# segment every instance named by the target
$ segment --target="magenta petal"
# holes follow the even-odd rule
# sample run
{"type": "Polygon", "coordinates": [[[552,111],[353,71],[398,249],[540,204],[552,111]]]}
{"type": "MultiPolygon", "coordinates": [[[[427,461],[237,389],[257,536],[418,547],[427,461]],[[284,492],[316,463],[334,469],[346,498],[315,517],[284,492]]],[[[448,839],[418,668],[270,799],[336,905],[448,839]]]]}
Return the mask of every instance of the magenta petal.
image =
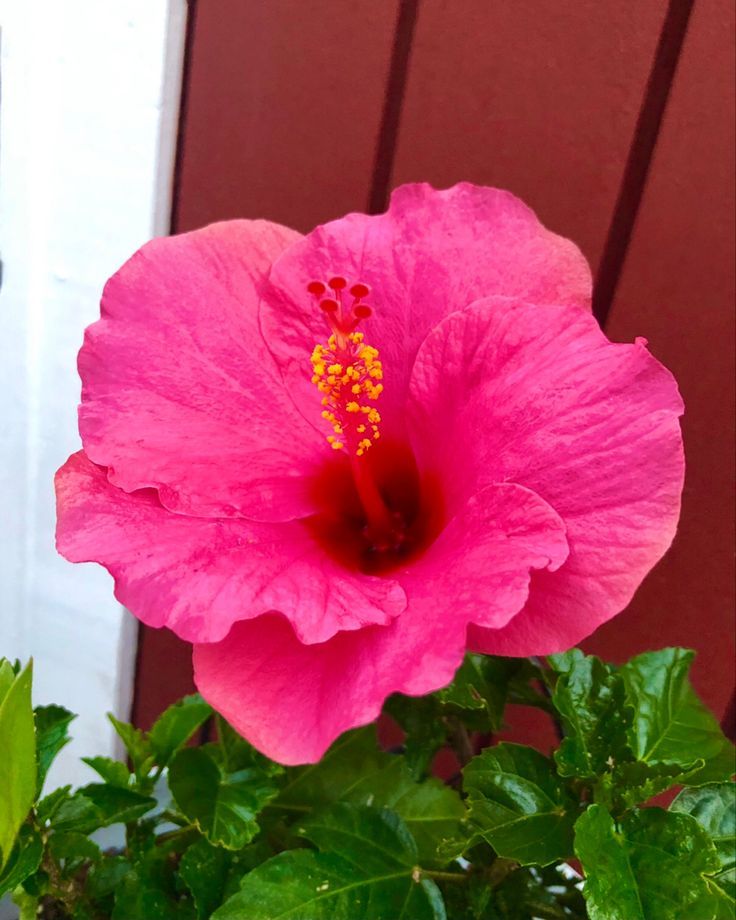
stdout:
{"type": "Polygon", "coordinates": [[[395,190],[387,213],[375,216],[352,214],[318,228],[293,245],[275,263],[261,311],[263,328],[273,353],[285,377],[310,418],[319,414],[319,397],[305,375],[313,343],[325,339],[325,322],[305,291],[311,279],[324,280],[335,273],[370,284],[374,315],[364,323],[365,340],[379,349],[385,370],[385,389],[380,406],[386,432],[398,428],[414,356],[424,337],[444,317],[487,295],[514,296],[541,303],[561,303],[590,307],[591,275],[584,257],[573,243],[546,230],[527,206],[508,192],[463,183],[441,192],[426,184],[406,185],[395,190]]]}
{"type": "Polygon", "coordinates": [[[568,554],[563,524],[553,510],[536,495],[514,484],[491,486],[472,498],[417,564],[398,576],[408,595],[408,608],[389,625],[342,633],[324,644],[304,646],[281,616],[274,615],[236,625],[222,642],[194,646],[195,679],[200,692],[235,728],[264,753],[282,763],[315,762],[342,731],[374,720],[388,694],[398,691],[415,695],[435,690],[451,681],[465,651],[467,622],[502,626],[523,606],[528,594],[530,569],[559,566],[568,554]]]}
{"type": "Polygon", "coordinates": [[[355,630],[370,624],[387,624],[406,607],[405,592],[395,580],[347,572],[323,553],[301,521],[269,525],[240,519],[195,518],[166,510],[152,489],[129,493],[110,485],[104,469],[96,466],[81,452],[73,454],[57,474],[57,546],[61,554],[73,562],[95,561],[105,566],[115,579],[115,597],[150,627],[167,626],[188,642],[216,642],[224,637],[234,622],[254,618],[276,607],[288,618],[301,642],[322,642],[341,630],[355,630]]]}
{"type": "Polygon", "coordinates": [[[491,653],[515,655],[537,654],[569,648],[626,606],[640,582],[670,545],[678,521],[684,466],[679,420],[683,406],[673,377],[639,342],[633,345],[611,344],[588,313],[573,308],[541,307],[504,299],[490,299],[449,317],[430,334],[418,354],[411,383],[410,433],[420,466],[437,474],[445,484],[449,508],[461,507],[468,495],[490,481],[515,481],[534,491],[552,506],[565,522],[571,555],[559,571],[535,574],[527,607],[502,630],[470,630],[473,647],[491,653]]]}
{"type": "Polygon", "coordinates": [[[78,422],[86,453],[96,463],[108,467],[111,482],[127,491],[155,486],[165,506],[182,513],[223,516],[243,514],[262,520],[288,520],[311,512],[314,508],[310,479],[314,460],[323,456],[323,443],[312,425],[307,425],[290,400],[259,331],[257,313],[260,288],[274,258],[300,237],[296,232],[265,221],[230,221],[174,237],[153,240],[136,253],[106,285],[102,301],[102,318],[88,329],[78,362],[84,386],[78,422]]]}

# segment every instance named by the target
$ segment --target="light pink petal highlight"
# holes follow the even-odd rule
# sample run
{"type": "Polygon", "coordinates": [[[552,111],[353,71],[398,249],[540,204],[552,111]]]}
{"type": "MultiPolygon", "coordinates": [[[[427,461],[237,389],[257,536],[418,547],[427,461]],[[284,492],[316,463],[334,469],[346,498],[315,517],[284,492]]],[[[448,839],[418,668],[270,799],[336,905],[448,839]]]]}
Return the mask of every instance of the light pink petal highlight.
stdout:
{"type": "Polygon", "coordinates": [[[464,655],[468,621],[501,626],[519,610],[527,599],[530,569],[559,566],[568,554],[563,524],[553,510],[535,494],[511,484],[490,487],[472,498],[421,559],[397,576],[408,593],[408,608],[388,626],[343,633],[320,645],[303,646],[283,618],[276,614],[246,623],[238,623],[222,642],[194,646],[195,679],[200,692],[239,732],[270,757],[291,764],[316,761],[338,735],[349,728],[370,722],[378,715],[385,697],[396,691],[417,695],[436,690],[451,680],[464,655]]]}
{"type": "Polygon", "coordinates": [[[218,642],[237,621],[254,618],[276,607],[289,619],[301,643],[323,642],[341,630],[355,630],[370,624],[386,624],[406,607],[406,596],[397,581],[347,572],[325,555],[301,522],[266,524],[239,519],[196,518],[170,512],[161,505],[154,490],[127,493],[110,484],[103,468],[97,467],[81,451],[70,458],[57,474],[57,549],[72,562],[98,561],[114,576],[116,598],[148,626],[170,628],[183,639],[193,642],[218,642]]]}
{"type": "Polygon", "coordinates": [[[165,506],[183,513],[220,516],[248,515],[260,520],[288,520],[312,512],[314,505],[310,481],[316,462],[323,457],[323,444],[312,426],[305,423],[284,388],[258,328],[257,308],[261,287],[273,259],[301,237],[292,230],[264,221],[230,221],[178,236],[153,240],[136,253],[107,283],[102,300],[102,318],[88,329],[78,362],[84,388],[78,420],[85,450],[93,461],[109,468],[110,481],[127,491],[155,486],[165,506]]]}
{"type": "Polygon", "coordinates": [[[539,654],[569,648],[624,608],[643,578],[669,547],[677,527],[684,470],[679,420],[683,407],[673,376],[651,356],[641,341],[632,345],[610,344],[590,314],[576,308],[542,307],[504,299],[488,299],[448,318],[429,335],[417,357],[411,384],[410,431],[419,466],[440,476],[450,508],[462,506],[468,495],[490,481],[513,481],[528,487],[549,503],[565,522],[571,556],[559,571],[538,573],[533,578],[530,600],[524,610],[501,630],[470,629],[471,645],[489,653],[516,655],[539,654]]]}
{"type": "Polygon", "coordinates": [[[385,371],[385,390],[380,403],[386,433],[399,431],[410,372],[418,347],[432,327],[450,313],[491,294],[521,297],[536,302],[590,306],[591,282],[589,267],[575,244],[546,230],[528,207],[508,192],[462,183],[441,192],[426,184],[406,185],[394,190],[388,212],[377,216],[353,214],[319,227],[290,248],[275,263],[261,312],[264,333],[287,382],[310,420],[319,416],[319,399],[315,389],[309,386],[309,357],[313,344],[326,338],[324,320],[304,289],[311,279],[323,280],[336,273],[371,285],[374,314],[362,326],[367,342],[379,348],[385,371]]]}

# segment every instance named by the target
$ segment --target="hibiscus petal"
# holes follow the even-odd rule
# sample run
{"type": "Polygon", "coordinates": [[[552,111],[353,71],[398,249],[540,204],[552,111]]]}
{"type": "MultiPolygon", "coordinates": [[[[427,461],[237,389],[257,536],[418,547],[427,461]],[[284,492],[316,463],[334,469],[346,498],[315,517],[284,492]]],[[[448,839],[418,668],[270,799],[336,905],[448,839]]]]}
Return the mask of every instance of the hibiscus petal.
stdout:
{"type": "Polygon", "coordinates": [[[677,527],[684,470],[679,420],[683,407],[673,376],[651,356],[641,340],[632,345],[610,343],[589,314],[575,308],[543,307],[502,299],[489,299],[447,318],[428,337],[419,352],[412,377],[409,414],[411,437],[418,463],[445,482],[448,507],[461,506],[468,495],[489,481],[516,481],[537,493],[560,514],[567,528],[570,556],[559,571],[534,576],[529,603],[503,630],[471,630],[474,647],[490,653],[515,655],[538,654],[569,648],[625,607],[643,578],[669,547],[677,527]]]}
{"type": "Polygon", "coordinates": [[[85,450],[94,462],[109,468],[110,481],[127,491],[155,486],[165,506],[182,513],[223,516],[246,514],[262,520],[287,520],[312,512],[314,505],[310,482],[311,458],[323,456],[323,446],[312,426],[306,424],[287,395],[258,327],[257,308],[260,288],[274,258],[300,237],[295,231],[264,221],[232,221],[212,225],[193,233],[153,240],[136,253],[106,285],[102,300],[102,318],[88,329],[78,362],[83,385],[79,424],[85,450]]]}
{"type": "Polygon", "coordinates": [[[104,469],[93,464],[82,452],[72,455],[57,474],[57,550],[72,562],[95,561],[105,566],[115,579],[115,597],[150,627],[167,626],[183,639],[194,642],[216,642],[224,637],[234,622],[254,618],[276,607],[288,618],[301,642],[323,642],[340,630],[355,630],[370,624],[386,624],[406,607],[406,595],[396,580],[349,572],[327,557],[301,521],[267,525],[238,518],[221,519],[193,517],[170,512],[162,506],[153,489],[129,493],[110,485],[104,469]]]}
{"type": "Polygon", "coordinates": [[[432,327],[450,313],[490,294],[522,297],[532,301],[590,306],[591,282],[589,267],[576,245],[546,230],[527,206],[508,192],[462,183],[441,192],[426,184],[406,185],[394,190],[388,212],[377,216],[353,214],[319,227],[287,250],[274,264],[261,308],[262,325],[270,347],[290,388],[295,392],[310,419],[319,419],[319,398],[309,383],[309,358],[313,345],[326,337],[324,320],[304,290],[311,279],[325,280],[336,273],[371,285],[374,315],[364,323],[365,340],[379,349],[385,372],[385,390],[380,405],[385,430],[398,429],[411,368],[418,347],[432,327]]]}
{"type": "Polygon", "coordinates": [[[388,626],[341,633],[323,644],[304,646],[281,616],[271,615],[246,623],[237,623],[222,642],[194,646],[195,681],[201,693],[239,732],[270,757],[290,764],[316,761],[339,734],[348,728],[373,721],[387,696],[396,691],[417,695],[436,690],[451,680],[464,655],[467,621],[501,626],[521,608],[527,598],[530,569],[559,566],[568,554],[563,523],[551,508],[534,493],[513,484],[491,486],[472,498],[421,559],[398,576],[408,595],[408,608],[388,626]]]}

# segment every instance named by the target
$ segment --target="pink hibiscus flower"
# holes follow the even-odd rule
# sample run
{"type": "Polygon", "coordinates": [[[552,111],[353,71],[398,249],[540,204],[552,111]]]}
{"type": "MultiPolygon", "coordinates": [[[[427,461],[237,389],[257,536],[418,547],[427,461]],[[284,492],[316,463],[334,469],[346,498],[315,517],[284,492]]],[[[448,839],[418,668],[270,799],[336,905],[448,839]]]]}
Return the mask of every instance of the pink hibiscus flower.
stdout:
{"type": "Polygon", "coordinates": [[[83,387],[79,419],[83,446],[57,473],[59,551],[69,560],[101,562],[114,577],[116,597],[146,624],[171,629],[194,646],[195,681],[204,697],[261,751],[286,764],[316,761],[341,731],[373,720],[390,693],[423,694],[449,683],[466,650],[520,656],[566,650],[625,607],[641,580],[667,549],[675,533],[682,483],[681,402],[673,377],[647,352],[646,343],[612,344],[590,315],[590,269],[575,245],[547,231],[528,208],[507,192],[461,184],[444,192],[414,184],[396,190],[386,215],[351,214],[304,235],[266,221],[231,221],[147,244],[106,284],[101,319],[89,328],[78,360],[83,387]]]}

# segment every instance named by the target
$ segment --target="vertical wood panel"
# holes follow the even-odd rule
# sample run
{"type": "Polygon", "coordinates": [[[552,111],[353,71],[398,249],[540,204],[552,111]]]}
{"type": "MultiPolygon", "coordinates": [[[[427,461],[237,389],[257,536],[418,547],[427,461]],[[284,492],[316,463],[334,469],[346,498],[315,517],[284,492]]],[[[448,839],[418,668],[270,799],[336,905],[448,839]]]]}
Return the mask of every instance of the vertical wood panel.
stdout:
{"type": "MultiPolygon", "coordinates": [[[[178,183],[173,229],[178,232],[193,229],[213,221],[238,217],[270,219],[305,231],[326,220],[368,207],[399,0],[196,0],[179,153],[178,183]]],[[[165,706],[191,689],[191,647],[169,632],[140,627],[134,721],[146,727],[165,706]]]]}
{"type": "Polygon", "coordinates": [[[236,217],[268,218],[303,231],[349,211],[367,207],[399,0],[198,0],[182,164],[177,230],[191,229],[214,220],[236,217]]]}
{"type": "Polygon", "coordinates": [[[694,675],[699,690],[720,715],[726,708],[733,684],[734,626],[734,270],[734,7],[730,0],[697,0],[653,160],[650,176],[608,323],[607,333],[617,340],[629,340],[638,333],[649,338],[651,350],[676,374],[686,405],[684,432],[688,467],[680,529],[672,549],[643,585],[627,612],[599,630],[587,648],[619,659],[640,650],[674,643],[699,649],[694,675]]]}
{"type": "Polygon", "coordinates": [[[393,178],[394,184],[422,178],[442,187],[463,179],[508,188],[527,201],[551,228],[576,240],[596,268],[603,247],[666,8],[664,0],[631,0],[602,3],[598,0],[517,0],[513,3],[490,3],[486,0],[422,0],[393,178]]]}

